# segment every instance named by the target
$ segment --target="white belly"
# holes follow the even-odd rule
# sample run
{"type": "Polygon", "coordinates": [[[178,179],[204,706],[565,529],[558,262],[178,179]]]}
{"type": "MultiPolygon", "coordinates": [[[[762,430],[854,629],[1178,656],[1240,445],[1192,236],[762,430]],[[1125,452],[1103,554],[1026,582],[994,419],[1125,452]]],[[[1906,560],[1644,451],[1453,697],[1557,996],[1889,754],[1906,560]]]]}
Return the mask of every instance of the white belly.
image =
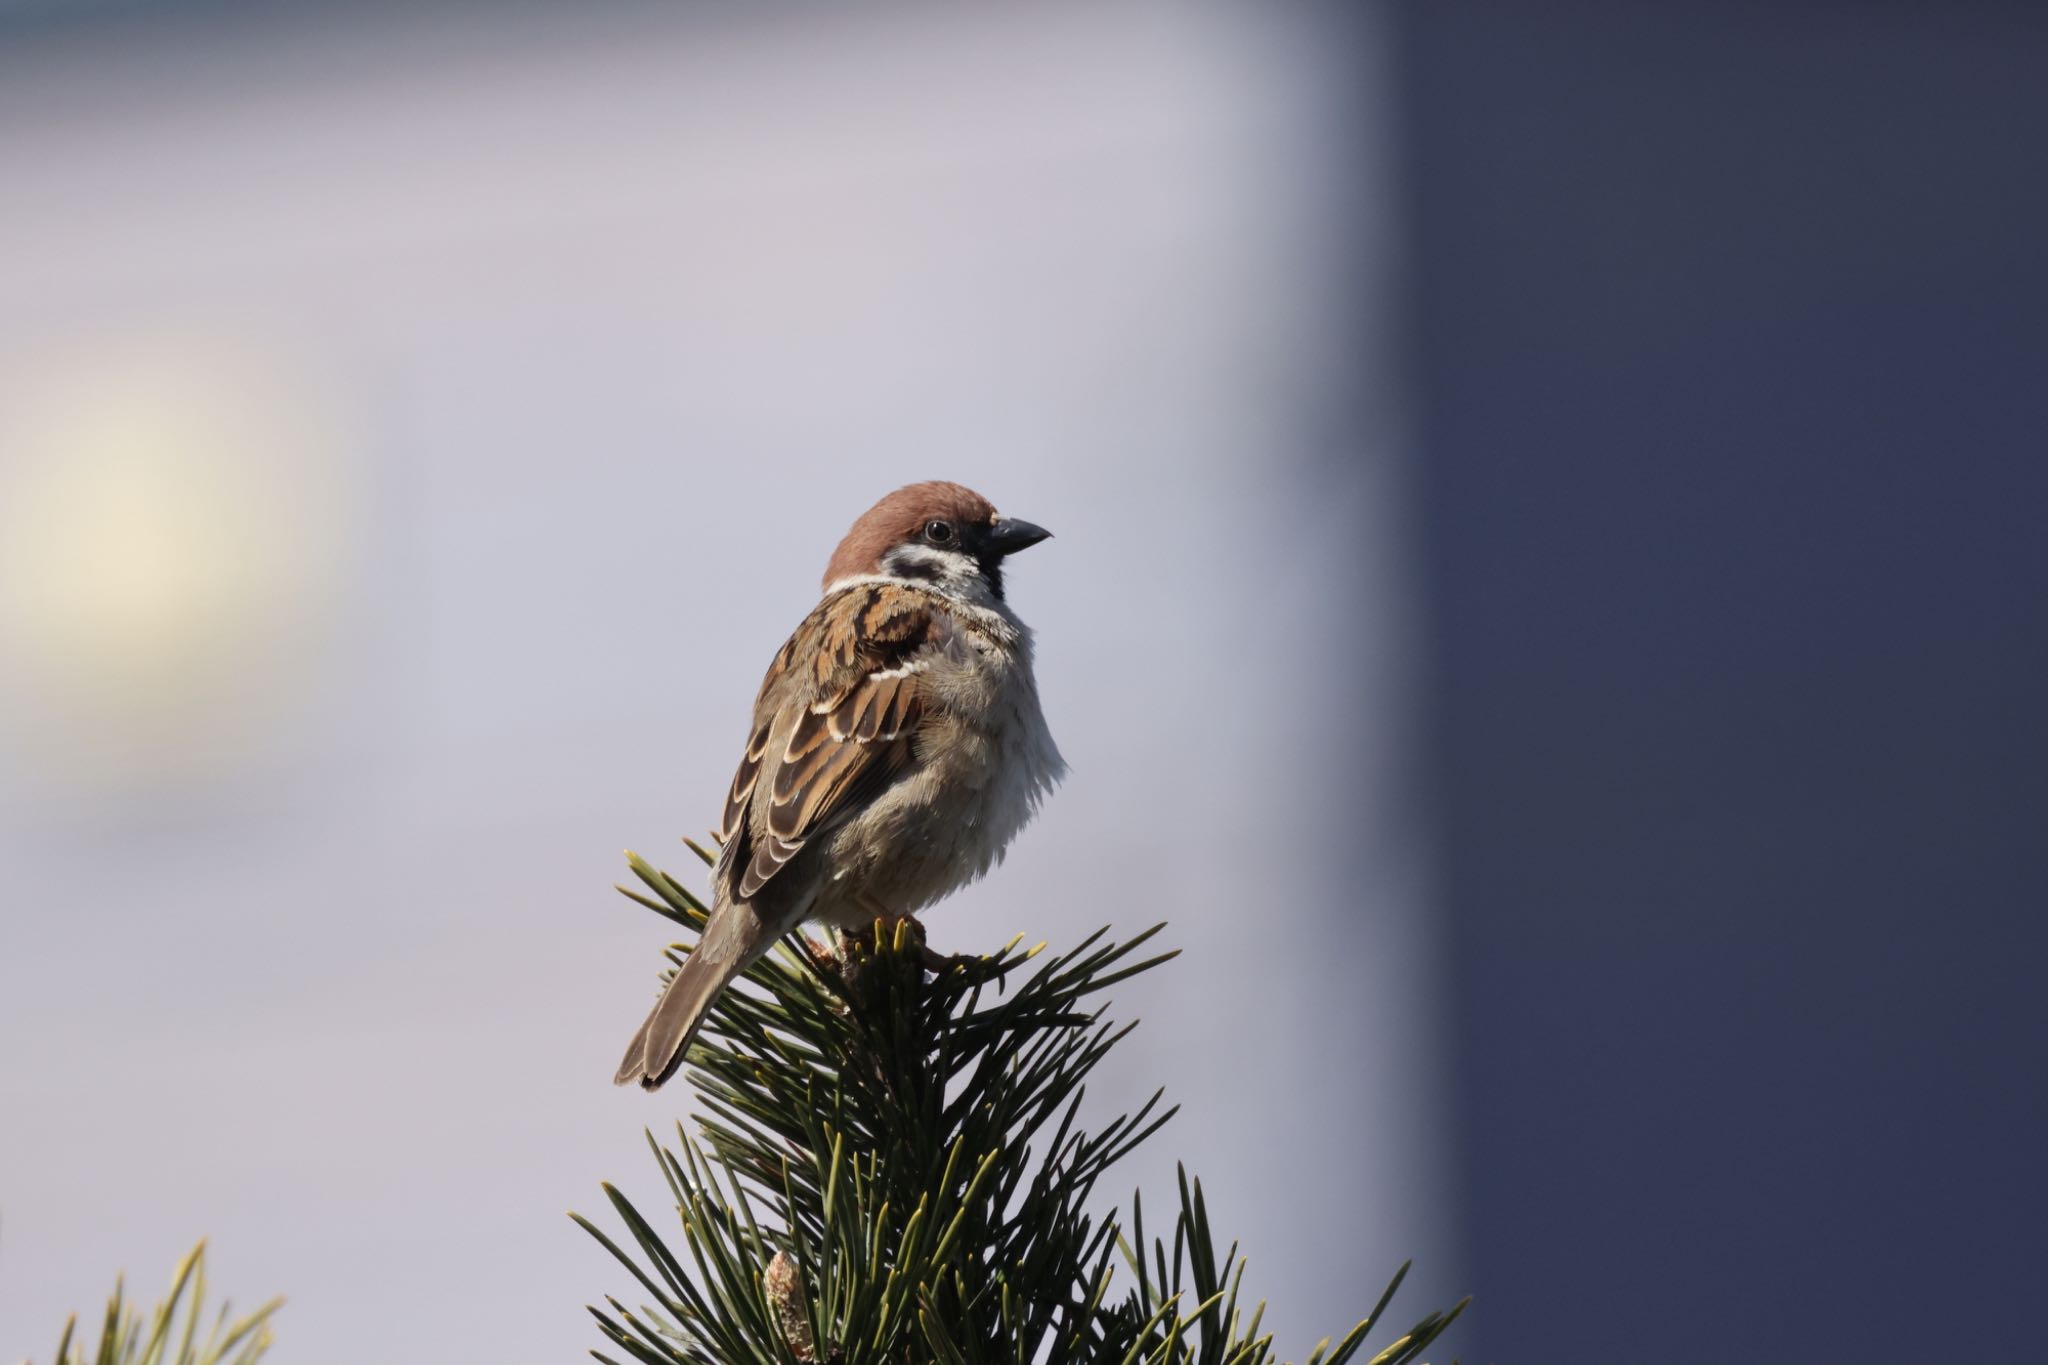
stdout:
{"type": "Polygon", "coordinates": [[[835,836],[834,864],[843,870],[833,885],[822,886],[812,917],[844,924],[865,923],[878,906],[898,915],[915,912],[991,870],[1066,769],[1045,723],[1030,670],[1027,638],[1014,653],[995,653],[976,641],[953,663],[930,678],[934,708],[917,736],[918,769],[893,786],[835,836]]]}

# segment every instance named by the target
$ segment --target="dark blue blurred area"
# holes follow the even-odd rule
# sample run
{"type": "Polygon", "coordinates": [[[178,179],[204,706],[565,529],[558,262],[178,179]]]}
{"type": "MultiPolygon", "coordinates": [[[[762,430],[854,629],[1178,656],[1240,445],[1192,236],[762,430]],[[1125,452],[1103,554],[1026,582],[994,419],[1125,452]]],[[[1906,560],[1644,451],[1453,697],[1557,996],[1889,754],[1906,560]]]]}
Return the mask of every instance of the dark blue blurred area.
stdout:
{"type": "Polygon", "coordinates": [[[1400,12],[1431,639],[1430,710],[1454,996],[1467,1241],[1478,1304],[1459,1353],[1469,1360],[1834,1360],[2039,1358],[2041,1329],[2028,1318],[2048,1257],[2041,1165],[2048,1146],[2048,1014],[2043,983],[2048,823],[2048,550],[2048,26],[2039,10],[1576,8],[1415,4],[1400,12]]]}

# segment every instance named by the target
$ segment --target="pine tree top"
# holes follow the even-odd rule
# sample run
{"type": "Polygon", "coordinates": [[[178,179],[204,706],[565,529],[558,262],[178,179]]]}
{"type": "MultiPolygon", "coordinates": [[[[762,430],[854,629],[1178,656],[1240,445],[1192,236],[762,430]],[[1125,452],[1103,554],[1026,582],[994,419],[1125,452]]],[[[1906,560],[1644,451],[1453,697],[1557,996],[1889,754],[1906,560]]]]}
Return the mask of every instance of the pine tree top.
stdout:
{"type": "MultiPolygon", "coordinates": [[[[1105,928],[1047,961],[1016,939],[990,957],[934,963],[913,920],[822,943],[793,934],[720,997],[684,1065],[704,1109],[694,1136],[679,1123],[673,1146],[648,1138],[678,1214],[680,1254],[620,1190],[603,1187],[628,1236],[624,1244],[573,1214],[635,1277],[642,1306],[591,1309],[610,1348],[644,1365],[834,1362],[838,1365],[1031,1365],[1035,1362],[1273,1365],[1273,1335],[1240,1296],[1244,1264],[1233,1242],[1219,1260],[1200,1183],[1181,1173],[1172,1237],[1147,1240],[1141,1202],[1134,1198],[1128,1232],[1116,1212],[1090,1212],[1097,1184],[1108,1169],[1173,1118],[1160,1090],[1092,1133],[1078,1123],[1087,1075],[1133,1027],[1104,1019],[1102,992],[1177,955],[1139,955],[1164,925],[1117,943],[1105,928]]],[[[651,895],[621,886],[625,894],[692,933],[702,932],[707,908],[677,879],[630,854],[631,870],[651,895]]],[[[1372,1365],[1414,1362],[1463,1309],[1428,1315],[1372,1358],[1372,1365]]],[[[1338,1365],[1355,1357],[1380,1321],[1405,1265],[1370,1313],[1335,1343],[1318,1344],[1307,1365],[1338,1365]]]]}

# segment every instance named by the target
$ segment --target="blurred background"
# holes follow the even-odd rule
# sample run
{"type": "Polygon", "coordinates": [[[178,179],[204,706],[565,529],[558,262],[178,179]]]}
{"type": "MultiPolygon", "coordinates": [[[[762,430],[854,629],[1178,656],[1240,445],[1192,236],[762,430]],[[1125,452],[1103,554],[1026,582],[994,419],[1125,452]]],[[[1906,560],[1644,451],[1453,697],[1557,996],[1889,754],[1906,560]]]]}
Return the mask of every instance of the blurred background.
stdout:
{"type": "Polygon", "coordinates": [[[2048,20],[2017,8],[1062,5],[746,15],[715,6],[9,4],[0,28],[0,1359],[47,1358],[65,1312],[95,1307],[117,1268],[146,1290],[204,1233],[216,1282],[245,1304],[284,1291],[279,1359],[572,1358],[597,1342],[580,1305],[632,1287],[562,1211],[659,1188],[639,1130],[673,1122],[685,1097],[614,1091],[609,1071],[653,991],[663,924],[610,891],[627,845],[683,874],[730,777],[754,687],[852,517],[900,482],[949,476],[1057,532],[1011,576],[1072,777],[994,877],[930,916],[943,950],[1170,920],[1183,962],[1118,992],[1116,1013],[1145,1019],[1097,1090],[1123,1108],[1165,1081],[1184,1112],[1123,1174],[1164,1199],[1178,1158],[1201,1176],[1291,1359],[1356,1318],[1403,1258],[1419,1263],[1393,1317],[1478,1293],[1443,1353],[1469,1360],[2024,1357],[2022,1309],[2048,1256],[2048,1009],[2040,983],[2048,875],[2048,556],[2035,525],[2048,505],[2048,20]]]}

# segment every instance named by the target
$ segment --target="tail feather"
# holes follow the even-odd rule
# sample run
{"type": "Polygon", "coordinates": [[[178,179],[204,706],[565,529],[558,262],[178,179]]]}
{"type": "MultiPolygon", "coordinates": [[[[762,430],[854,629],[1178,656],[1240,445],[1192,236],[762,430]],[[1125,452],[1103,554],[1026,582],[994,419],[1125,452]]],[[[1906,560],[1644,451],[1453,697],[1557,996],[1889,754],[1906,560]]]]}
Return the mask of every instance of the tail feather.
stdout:
{"type": "Polygon", "coordinates": [[[718,907],[694,951],[686,959],[632,1039],[614,1079],[616,1084],[636,1082],[648,1091],[656,1090],[674,1074],[718,993],[773,944],[776,935],[758,921],[749,905],[729,905],[718,907]]]}

